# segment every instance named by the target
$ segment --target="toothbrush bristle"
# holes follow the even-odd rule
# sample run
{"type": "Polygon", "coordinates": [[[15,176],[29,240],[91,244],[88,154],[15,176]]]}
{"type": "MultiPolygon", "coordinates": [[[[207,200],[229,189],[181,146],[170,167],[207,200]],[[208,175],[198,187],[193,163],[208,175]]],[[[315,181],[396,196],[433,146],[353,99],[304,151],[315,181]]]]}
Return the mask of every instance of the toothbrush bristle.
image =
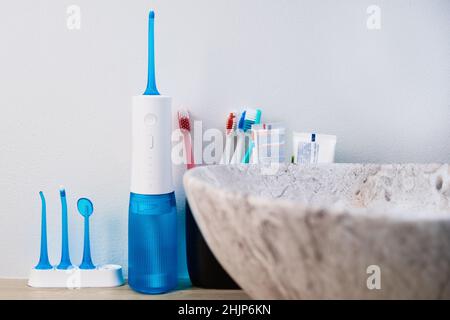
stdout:
{"type": "Polygon", "coordinates": [[[60,188],[60,194],[61,196],[65,196],[66,192],[65,194],[65,190],[64,186],[61,185],[60,188]]]}
{"type": "Polygon", "coordinates": [[[247,120],[254,121],[256,118],[256,110],[252,109],[247,109],[246,111],[245,120],[247,120]]]}
{"type": "Polygon", "coordinates": [[[179,110],[178,113],[178,118],[179,128],[182,130],[191,131],[190,119],[189,112],[186,110],[179,110]]]}
{"type": "Polygon", "coordinates": [[[155,14],[154,11],[150,11],[149,16],[150,19],[154,19],[155,18],[155,14]]]}
{"type": "Polygon", "coordinates": [[[235,113],[231,112],[228,117],[227,119],[226,128],[227,132],[229,133],[235,130],[236,128],[236,117],[235,113]]]}
{"type": "Polygon", "coordinates": [[[243,111],[239,120],[238,127],[238,129],[243,130],[244,130],[245,122],[246,115],[246,111],[243,111]]]}
{"type": "Polygon", "coordinates": [[[244,131],[250,130],[252,125],[255,124],[260,124],[261,112],[259,109],[248,109],[247,111],[246,109],[246,114],[244,124],[244,131]]]}
{"type": "Polygon", "coordinates": [[[255,124],[260,124],[261,122],[261,115],[262,113],[260,109],[257,109],[256,111],[255,124]]]}

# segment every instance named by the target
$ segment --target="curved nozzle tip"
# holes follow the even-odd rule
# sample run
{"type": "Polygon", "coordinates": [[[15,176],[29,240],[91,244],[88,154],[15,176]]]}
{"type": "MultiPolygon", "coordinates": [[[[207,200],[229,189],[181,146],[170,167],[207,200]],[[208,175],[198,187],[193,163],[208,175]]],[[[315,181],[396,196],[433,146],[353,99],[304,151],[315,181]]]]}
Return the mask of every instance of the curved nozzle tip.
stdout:
{"type": "Polygon", "coordinates": [[[154,19],[155,18],[155,14],[154,11],[150,11],[149,15],[149,19],[154,19]]]}

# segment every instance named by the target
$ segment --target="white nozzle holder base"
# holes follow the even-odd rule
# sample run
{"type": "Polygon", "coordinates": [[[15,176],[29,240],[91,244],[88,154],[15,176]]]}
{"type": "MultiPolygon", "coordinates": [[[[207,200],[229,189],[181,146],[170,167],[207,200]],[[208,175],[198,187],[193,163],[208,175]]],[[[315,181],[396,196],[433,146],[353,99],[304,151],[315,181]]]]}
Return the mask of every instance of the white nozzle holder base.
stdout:
{"type": "Polygon", "coordinates": [[[171,129],[172,125],[171,98],[167,96],[151,95],[133,96],[132,115],[132,139],[131,192],[136,194],[153,195],[166,194],[174,191],[172,176],[171,145],[171,129]]]}
{"type": "Polygon", "coordinates": [[[79,269],[77,266],[66,270],[60,270],[55,268],[46,270],[31,269],[31,270],[28,282],[28,286],[42,288],[77,288],[100,287],[116,287],[124,284],[124,280],[122,272],[122,267],[118,265],[103,265],[91,270],[79,269]]]}

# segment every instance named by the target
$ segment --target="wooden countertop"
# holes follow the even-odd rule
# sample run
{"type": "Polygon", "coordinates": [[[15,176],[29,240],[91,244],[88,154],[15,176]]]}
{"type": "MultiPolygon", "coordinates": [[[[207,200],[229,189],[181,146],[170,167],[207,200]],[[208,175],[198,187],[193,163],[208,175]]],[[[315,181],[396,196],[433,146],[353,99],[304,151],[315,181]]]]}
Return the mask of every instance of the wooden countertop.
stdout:
{"type": "Polygon", "coordinates": [[[27,280],[11,279],[0,279],[0,299],[19,300],[23,299],[30,300],[51,300],[55,299],[62,300],[120,300],[159,300],[170,299],[209,300],[213,299],[222,300],[242,300],[251,299],[241,290],[218,290],[195,288],[181,285],[177,290],[166,294],[158,295],[145,295],[137,293],[131,290],[128,285],[114,288],[96,288],[66,289],[54,288],[48,289],[32,288],[27,286],[27,280]]]}

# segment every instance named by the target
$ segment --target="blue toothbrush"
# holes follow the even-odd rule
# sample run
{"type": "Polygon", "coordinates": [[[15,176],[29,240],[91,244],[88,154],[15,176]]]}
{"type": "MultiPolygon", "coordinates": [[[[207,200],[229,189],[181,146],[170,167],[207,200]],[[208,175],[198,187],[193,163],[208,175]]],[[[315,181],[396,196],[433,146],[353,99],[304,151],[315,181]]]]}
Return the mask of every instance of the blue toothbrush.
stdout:
{"type": "Polygon", "coordinates": [[[49,261],[48,255],[47,244],[47,238],[46,215],[46,203],[44,195],[42,191],[39,192],[39,193],[41,200],[41,239],[40,254],[40,258],[38,263],[35,267],[35,269],[42,270],[46,270],[51,269],[53,268],[49,261]]]}
{"type": "Polygon", "coordinates": [[[62,186],[60,189],[60,195],[62,210],[62,247],[61,260],[57,268],[58,269],[66,270],[72,267],[72,264],[70,260],[69,248],[68,237],[68,224],[67,207],[66,194],[65,190],[62,186]]]}
{"type": "Polygon", "coordinates": [[[77,208],[79,212],[84,218],[84,246],[82,262],[79,268],[82,269],[95,269],[95,266],[92,261],[91,256],[90,248],[89,225],[89,218],[93,212],[93,204],[89,199],[85,198],[80,198],[77,202],[77,208]]]}

